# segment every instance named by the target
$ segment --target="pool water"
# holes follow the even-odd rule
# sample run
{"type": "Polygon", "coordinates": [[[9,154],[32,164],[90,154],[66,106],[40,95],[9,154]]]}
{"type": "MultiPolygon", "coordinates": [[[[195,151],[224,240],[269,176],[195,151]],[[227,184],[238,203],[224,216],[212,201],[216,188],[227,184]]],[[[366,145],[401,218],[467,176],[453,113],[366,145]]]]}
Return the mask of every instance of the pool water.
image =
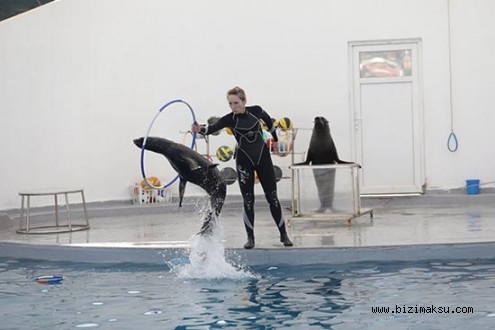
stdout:
{"type": "Polygon", "coordinates": [[[238,269],[238,276],[206,279],[184,277],[166,265],[138,264],[107,265],[4,259],[0,259],[0,329],[71,329],[86,328],[109,329],[276,329],[493,329],[495,322],[495,260],[447,262],[356,263],[341,265],[281,266],[277,265],[238,269]],[[37,276],[62,275],[65,279],[58,285],[41,284],[34,281],[37,276]]]}

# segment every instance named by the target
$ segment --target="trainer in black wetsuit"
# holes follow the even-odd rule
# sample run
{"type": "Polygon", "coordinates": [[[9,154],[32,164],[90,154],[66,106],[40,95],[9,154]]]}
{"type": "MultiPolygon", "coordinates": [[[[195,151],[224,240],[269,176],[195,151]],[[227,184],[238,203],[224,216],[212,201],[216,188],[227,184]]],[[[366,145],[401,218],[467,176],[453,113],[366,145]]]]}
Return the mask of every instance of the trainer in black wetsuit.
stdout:
{"type": "Polygon", "coordinates": [[[245,106],[245,97],[243,92],[239,93],[240,88],[236,87],[229,92],[228,97],[232,112],[222,117],[214,124],[200,127],[199,132],[206,135],[214,133],[226,127],[231,128],[237,141],[237,145],[235,157],[239,184],[244,203],[244,210],[243,214],[244,224],[247,232],[248,240],[243,248],[250,249],[254,247],[254,203],[255,199],[254,190],[255,176],[253,171],[256,171],[269,205],[272,216],[280,232],[280,240],[286,246],[293,246],[287,234],[281,207],[278,197],[274,169],[269,150],[263,139],[260,120],[263,120],[271,133],[274,141],[278,141],[277,135],[270,116],[259,106],[245,106]],[[242,104],[238,105],[239,100],[242,104]]]}

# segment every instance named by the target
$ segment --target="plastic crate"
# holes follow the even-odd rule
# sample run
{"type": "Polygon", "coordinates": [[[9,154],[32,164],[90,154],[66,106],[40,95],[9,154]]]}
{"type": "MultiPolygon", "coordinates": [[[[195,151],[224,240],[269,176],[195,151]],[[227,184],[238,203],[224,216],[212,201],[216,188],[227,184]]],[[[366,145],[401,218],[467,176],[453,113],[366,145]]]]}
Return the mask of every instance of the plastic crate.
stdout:
{"type": "Polygon", "coordinates": [[[168,203],[171,201],[171,197],[169,189],[149,189],[151,188],[146,189],[142,187],[140,183],[135,183],[131,190],[132,190],[132,196],[134,204],[147,204],[168,203]]]}

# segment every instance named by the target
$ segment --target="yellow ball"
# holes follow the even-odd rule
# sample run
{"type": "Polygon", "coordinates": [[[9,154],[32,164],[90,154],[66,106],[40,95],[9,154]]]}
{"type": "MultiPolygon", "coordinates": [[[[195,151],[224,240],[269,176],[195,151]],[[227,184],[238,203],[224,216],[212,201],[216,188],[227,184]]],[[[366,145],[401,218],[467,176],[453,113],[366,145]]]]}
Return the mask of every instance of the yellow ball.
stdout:
{"type": "Polygon", "coordinates": [[[148,190],[152,188],[146,183],[146,180],[149,184],[155,188],[157,188],[161,187],[161,183],[159,179],[158,178],[153,176],[153,177],[147,177],[145,182],[144,178],[141,182],[141,184],[142,188],[148,190]]]}
{"type": "Polygon", "coordinates": [[[219,160],[223,162],[229,161],[233,156],[233,149],[227,146],[222,146],[218,148],[216,152],[216,155],[219,160]]]}
{"type": "Polygon", "coordinates": [[[225,129],[228,135],[233,135],[233,132],[231,128],[227,127],[225,129]]]}
{"type": "Polygon", "coordinates": [[[275,118],[271,118],[273,126],[276,127],[278,127],[279,123],[278,122],[275,118]]]}
{"type": "Polygon", "coordinates": [[[278,122],[278,127],[282,129],[283,130],[291,129],[293,128],[293,124],[291,119],[287,117],[282,117],[278,122]]]}
{"type": "Polygon", "coordinates": [[[262,130],[266,130],[268,129],[267,126],[263,120],[260,120],[260,123],[262,130]]]}
{"type": "MultiPolygon", "coordinates": [[[[265,120],[260,120],[260,122],[262,129],[268,131],[268,127],[264,121],[265,120]]],[[[274,127],[277,127],[278,123],[276,120],[277,119],[271,118],[272,123],[274,127]]]]}

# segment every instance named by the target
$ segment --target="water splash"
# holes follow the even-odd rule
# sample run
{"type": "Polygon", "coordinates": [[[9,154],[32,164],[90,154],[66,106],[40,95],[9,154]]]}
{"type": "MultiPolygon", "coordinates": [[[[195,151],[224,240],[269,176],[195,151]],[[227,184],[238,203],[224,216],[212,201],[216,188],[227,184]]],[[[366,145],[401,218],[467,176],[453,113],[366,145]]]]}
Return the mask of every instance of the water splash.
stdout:
{"type": "Polygon", "coordinates": [[[256,276],[251,272],[247,266],[241,264],[237,264],[233,261],[226,258],[225,253],[225,248],[223,242],[223,233],[221,225],[217,222],[213,227],[212,234],[208,236],[195,235],[190,238],[189,243],[190,247],[189,254],[189,258],[175,258],[165,262],[169,267],[171,272],[176,274],[180,279],[209,279],[207,280],[221,279],[242,280],[256,278],[256,276]]]}

